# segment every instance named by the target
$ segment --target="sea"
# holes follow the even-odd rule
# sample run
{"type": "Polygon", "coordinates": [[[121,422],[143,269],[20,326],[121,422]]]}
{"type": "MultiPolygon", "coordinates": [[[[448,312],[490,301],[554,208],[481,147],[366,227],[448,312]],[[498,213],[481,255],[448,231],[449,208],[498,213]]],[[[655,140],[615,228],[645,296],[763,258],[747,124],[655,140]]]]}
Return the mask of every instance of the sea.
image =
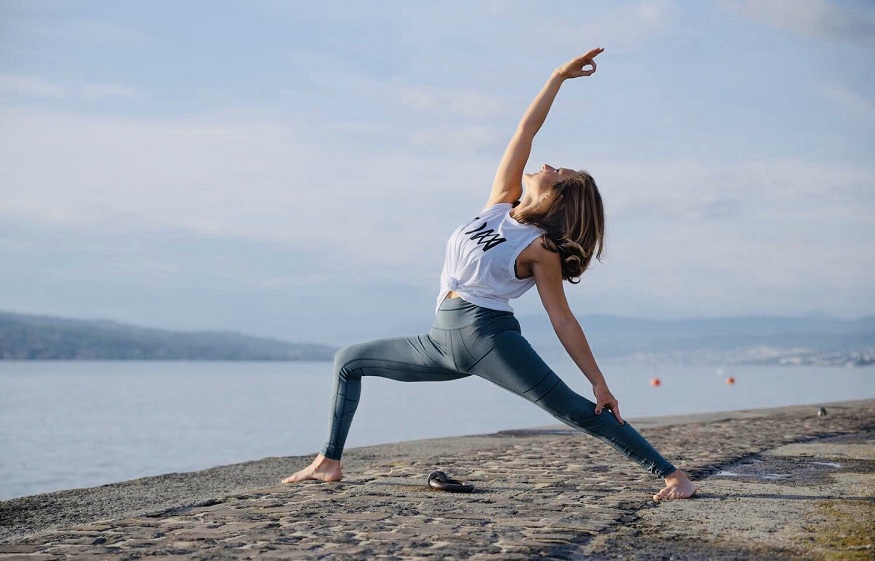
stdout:
{"type": "MultiPolygon", "coordinates": [[[[90,487],[152,475],[195,470],[264,458],[316,454],[325,438],[333,382],[330,362],[0,361],[0,500],[74,488],[90,487]]],[[[631,418],[809,404],[813,414],[821,404],[845,400],[875,398],[875,369],[817,366],[726,366],[603,359],[600,364],[625,418],[631,418]]],[[[375,378],[364,379],[361,402],[346,447],[450,436],[492,433],[496,431],[558,424],[556,420],[530,403],[482,379],[473,377],[461,380],[435,383],[403,383],[375,378]]],[[[584,396],[591,397],[591,386],[569,360],[550,363],[566,382],[584,396]]]]}

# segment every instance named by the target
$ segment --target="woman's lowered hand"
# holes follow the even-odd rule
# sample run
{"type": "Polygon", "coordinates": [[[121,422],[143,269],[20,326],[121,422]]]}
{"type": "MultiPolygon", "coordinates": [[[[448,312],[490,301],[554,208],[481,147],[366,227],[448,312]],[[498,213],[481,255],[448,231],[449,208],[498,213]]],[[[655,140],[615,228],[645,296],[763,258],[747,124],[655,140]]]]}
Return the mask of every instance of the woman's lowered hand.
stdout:
{"type": "Polygon", "coordinates": [[[601,414],[604,409],[611,411],[620,423],[624,425],[624,421],[621,416],[617,400],[606,385],[597,385],[593,389],[596,400],[595,414],[601,414]]]}

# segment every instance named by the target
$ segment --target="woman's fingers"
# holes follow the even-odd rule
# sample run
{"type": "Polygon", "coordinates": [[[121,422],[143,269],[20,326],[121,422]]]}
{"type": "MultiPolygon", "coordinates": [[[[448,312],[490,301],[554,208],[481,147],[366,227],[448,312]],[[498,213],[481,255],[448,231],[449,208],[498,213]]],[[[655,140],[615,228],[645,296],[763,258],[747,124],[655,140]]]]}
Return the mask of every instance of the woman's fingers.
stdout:
{"type": "Polygon", "coordinates": [[[624,424],[624,421],[621,414],[620,413],[618,402],[615,400],[612,405],[611,410],[612,412],[620,423],[620,424],[624,424]]]}
{"type": "Polygon", "coordinates": [[[578,76],[588,76],[593,74],[596,70],[597,65],[594,57],[602,51],[602,49],[596,49],[591,51],[576,61],[578,69],[578,76]]]}
{"type": "Polygon", "coordinates": [[[604,409],[608,409],[616,418],[621,424],[624,424],[624,421],[620,412],[619,407],[618,400],[614,399],[611,400],[597,403],[595,410],[595,414],[600,415],[604,409]]]}
{"type": "Polygon", "coordinates": [[[590,51],[578,58],[575,62],[580,65],[591,64],[595,64],[594,60],[597,55],[605,50],[602,48],[597,48],[590,51]]]}
{"type": "Polygon", "coordinates": [[[594,59],[590,59],[587,63],[585,63],[584,67],[588,65],[591,66],[591,69],[587,70],[586,69],[582,70],[582,75],[587,76],[592,75],[596,70],[596,64],[594,59]]]}
{"type": "Polygon", "coordinates": [[[594,58],[605,50],[602,48],[596,48],[576,58],[562,67],[561,74],[568,78],[574,78],[592,75],[596,70],[596,64],[594,58]]]}

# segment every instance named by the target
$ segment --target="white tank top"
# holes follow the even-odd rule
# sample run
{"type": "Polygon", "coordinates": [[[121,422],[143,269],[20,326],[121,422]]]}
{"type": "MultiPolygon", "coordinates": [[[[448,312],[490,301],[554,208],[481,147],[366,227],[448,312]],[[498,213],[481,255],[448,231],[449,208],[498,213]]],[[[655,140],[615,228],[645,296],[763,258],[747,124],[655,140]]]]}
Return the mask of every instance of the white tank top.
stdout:
{"type": "Polygon", "coordinates": [[[482,211],[474,218],[466,222],[455,231],[447,242],[445,260],[441,277],[441,288],[437,300],[437,309],[451,290],[470,303],[487,308],[504,311],[513,311],[508,299],[519,297],[535,284],[534,278],[518,279],[515,272],[515,265],[518,255],[533,241],[544,233],[541,229],[532,225],[518,223],[509,213],[513,206],[509,203],[499,203],[482,211]]]}

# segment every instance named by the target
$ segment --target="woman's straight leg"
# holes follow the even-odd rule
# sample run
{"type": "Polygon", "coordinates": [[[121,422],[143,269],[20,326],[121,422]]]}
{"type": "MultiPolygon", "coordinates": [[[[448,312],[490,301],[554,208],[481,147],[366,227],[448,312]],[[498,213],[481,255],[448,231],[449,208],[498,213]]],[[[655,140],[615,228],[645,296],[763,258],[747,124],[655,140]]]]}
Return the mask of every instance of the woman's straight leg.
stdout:
{"type": "Polygon", "coordinates": [[[523,397],[539,406],[561,421],[604,441],[655,475],[663,477],[675,471],[675,467],[661,456],[628,422],[621,424],[608,409],[597,415],[594,403],[571,390],[547,365],[518,331],[506,330],[488,337],[488,344],[491,348],[486,355],[473,366],[471,372],[523,397]]]}
{"type": "Polygon", "coordinates": [[[335,384],[331,407],[331,415],[327,437],[322,453],[326,458],[340,460],[361,393],[361,379],[365,376],[376,376],[406,382],[444,381],[464,378],[469,374],[441,366],[439,362],[444,350],[440,340],[427,335],[402,338],[383,339],[345,347],[336,353],[334,362],[335,384]]]}

